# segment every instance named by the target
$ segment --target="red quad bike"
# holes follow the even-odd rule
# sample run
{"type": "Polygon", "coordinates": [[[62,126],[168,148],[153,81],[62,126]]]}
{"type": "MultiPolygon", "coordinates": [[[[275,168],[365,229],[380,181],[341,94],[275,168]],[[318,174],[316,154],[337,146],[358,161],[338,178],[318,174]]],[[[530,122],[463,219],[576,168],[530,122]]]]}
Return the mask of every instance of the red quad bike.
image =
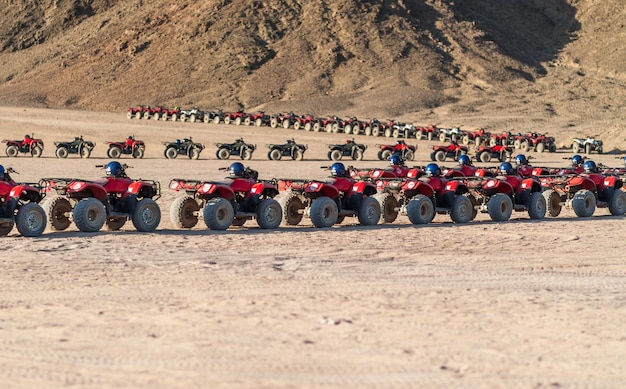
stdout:
{"type": "Polygon", "coordinates": [[[524,178],[514,173],[511,163],[506,162],[500,165],[500,172],[504,174],[496,177],[488,178],[479,177],[473,178],[464,178],[473,194],[477,204],[476,208],[483,212],[487,212],[493,221],[509,221],[513,211],[520,212],[527,211],[531,219],[541,219],[545,217],[547,207],[540,182],[534,178],[524,178]]]}
{"type": "Polygon", "coordinates": [[[253,125],[253,124],[258,127],[265,126],[269,126],[270,124],[270,116],[265,114],[263,111],[261,111],[251,114],[248,114],[244,120],[244,124],[247,125],[253,125]]]}
{"type": "Polygon", "coordinates": [[[436,214],[449,214],[453,223],[467,223],[472,220],[475,215],[469,189],[462,181],[449,180],[441,176],[440,168],[435,164],[429,164],[424,169],[425,175],[418,179],[382,180],[376,182],[380,192],[375,196],[381,206],[383,222],[390,223],[395,221],[399,213],[406,215],[413,224],[426,224],[431,222],[436,214]]]}
{"type": "Polygon", "coordinates": [[[139,140],[135,140],[133,136],[129,136],[124,142],[105,142],[108,144],[107,157],[114,159],[120,158],[119,157],[124,154],[130,154],[134,158],[143,158],[145,151],[145,143],[139,140]]]}
{"type": "Polygon", "coordinates": [[[279,113],[275,115],[273,115],[270,119],[270,126],[273,128],[277,128],[278,126],[282,126],[283,128],[288,129],[295,120],[296,115],[292,112],[288,112],[290,113],[279,113]]]}
{"type": "Polygon", "coordinates": [[[511,147],[502,145],[497,145],[493,146],[482,146],[478,147],[476,151],[475,156],[476,161],[485,163],[490,162],[494,158],[498,159],[500,162],[504,162],[511,158],[513,150],[511,147]]]}
{"type": "Polygon", "coordinates": [[[373,197],[377,190],[373,183],[366,181],[355,181],[349,174],[342,163],[336,162],[330,168],[332,180],[326,181],[291,179],[277,179],[279,189],[283,192],[278,199],[283,211],[284,225],[299,225],[304,215],[308,216],[316,228],[326,228],[342,222],[345,217],[357,217],[361,225],[376,225],[380,218],[380,205],[373,197]]]}
{"type": "Polygon", "coordinates": [[[395,154],[400,155],[403,160],[414,160],[417,147],[412,145],[407,144],[404,140],[397,140],[395,144],[391,145],[385,144],[379,144],[375,146],[381,148],[377,154],[378,160],[389,160],[390,157],[395,154]]]}
{"type": "Polygon", "coordinates": [[[236,125],[241,125],[245,120],[248,116],[248,114],[241,110],[239,110],[235,112],[224,112],[223,115],[223,120],[225,124],[229,124],[233,123],[236,125]]]}
{"type": "Polygon", "coordinates": [[[323,131],[321,130],[328,132],[332,132],[332,129],[333,125],[339,118],[335,116],[329,116],[329,117],[318,119],[313,123],[313,131],[316,132],[323,131]]]}
{"type": "Polygon", "coordinates": [[[479,129],[472,132],[464,131],[463,135],[461,139],[463,144],[468,145],[473,142],[476,146],[480,146],[483,141],[485,141],[491,137],[491,133],[486,131],[483,127],[479,129]]]}
{"type": "Polygon", "coordinates": [[[597,208],[608,208],[611,215],[623,216],[626,211],[626,193],[622,190],[624,181],[617,175],[606,175],[599,173],[593,161],[586,161],[584,164],[586,172],[575,176],[566,176],[542,177],[542,183],[547,189],[543,192],[550,216],[555,217],[560,214],[562,207],[571,207],[578,217],[591,217],[597,208]]]}
{"type": "Polygon", "coordinates": [[[143,111],[143,118],[147,120],[150,119],[159,120],[161,116],[161,114],[165,109],[162,107],[154,107],[146,106],[143,111]]]}
{"type": "Polygon", "coordinates": [[[144,110],[148,107],[141,106],[137,106],[139,107],[134,107],[128,108],[127,114],[127,118],[130,119],[137,118],[135,119],[140,119],[144,116],[143,115],[144,110]]]}
{"type": "Polygon", "coordinates": [[[312,131],[314,123],[315,123],[316,119],[313,115],[309,114],[305,114],[307,115],[296,116],[294,117],[293,128],[294,130],[298,130],[303,129],[306,131],[312,131]]]}
{"type": "Polygon", "coordinates": [[[174,107],[173,109],[169,109],[165,108],[161,111],[161,120],[166,121],[169,119],[174,122],[177,121],[180,114],[180,110],[179,107],[174,107]]]}
{"type": "Polygon", "coordinates": [[[170,216],[174,225],[178,228],[190,229],[197,224],[201,208],[204,221],[207,227],[212,230],[225,230],[231,226],[242,226],[247,220],[256,219],[261,229],[275,229],[280,225],[282,218],[282,211],[280,206],[274,198],[279,192],[274,183],[258,179],[258,174],[255,170],[245,167],[240,162],[232,163],[228,169],[223,168],[219,170],[229,170],[231,180],[226,182],[179,179],[173,179],[170,183],[170,189],[186,193],[182,196],[177,198],[172,204],[170,210],[170,216]]]}
{"type": "Polygon", "coordinates": [[[448,158],[458,161],[459,156],[467,154],[468,150],[467,146],[460,145],[454,142],[447,145],[437,145],[433,146],[433,151],[430,155],[431,161],[444,162],[448,158]]]}
{"type": "Polygon", "coordinates": [[[46,226],[46,215],[43,209],[38,203],[42,200],[43,196],[38,186],[24,183],[17,183],[10,177],[10,173],[18,173],[11,168],[4,169],[4,167],[0,166],[0,236],[5,236],[12,230],[14,225],[16,225],[19,233],[23,236],[28,237],[37,237],[42,235],[46,226]]]}
{"type": "Polygon", "coordinates": [[[43,178],[40,182],[44,191],[49,194],[41,204],[47,216],[51,229],[60,231],[68,228],[73,220],[77,228],[83,232],[98,232],[106,224],[108,230],[117,231],[130,219],[137,230],[143,232],[152,232],[159,226],[161,215],[161,209],[155,201],[160,197],[160,185],[157,181],[145,180],[134,180],[126,176],[125,170],[129,167],[113,161],[106,164],[95,166],[106,170],[106,176],[101,179],[93,181],[68,178],[43,178]],[[56,196],[49,195],[54,191],[56,196]]]}
{"type": "Polygon", "coordinates": [[[43,151],[44,145],[42,139],[36,139],[31,136],[27,134],[25,135],[23,140],[3,140],[3,142],[7,144],[6,150],[5,150],[7,157],[17,157],[21,153],[29,153],[33,157],[41,157],[43,151]]]}
{"type": "Polygon", "coordinates": [[[550,137],[545,134],[531,133],[525,136],[528,138],[522,142],[528,142],[528,145],[523,145],[520,141],[520,148],[532,149],[537,152],[541,153],[545,151],[556,152],[556,146],[554,137],[550,137]]]}
{"type": "Polygon", "coordinates": [[[426,127],[417,127],[416,129],[415,136],[417,140],[420,140],[425,138],[430,141],[439,136],[439,129],[434,125],[430,125],[426,127]]]}
{"type": "Polygon", "coordinates": [[[358,117],[352,117],[343,122],[343,127],[342,129],[345,134],[353,134],[358,135],[364,128],[361,123],[357,118],[358,117]]]}

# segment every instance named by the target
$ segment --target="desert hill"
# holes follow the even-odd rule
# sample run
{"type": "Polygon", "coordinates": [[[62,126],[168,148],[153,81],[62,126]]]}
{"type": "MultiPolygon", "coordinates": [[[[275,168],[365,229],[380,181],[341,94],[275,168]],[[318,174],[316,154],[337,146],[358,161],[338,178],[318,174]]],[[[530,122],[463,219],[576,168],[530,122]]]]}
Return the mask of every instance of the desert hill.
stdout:
{"type": "Polygon", "coordinates": [[[533,118],[537,128],[519,130],[562,131],[576,135],[596,133],[610,139],[614,147],[621,147],[621,131],[625,117],[626,52],[624,48],[626,14],[620,0],[520,0],[503,3],[497,0],[443,1],[439,0],[333,1],[272,0],[262,1],[227,0],[189,1],[42,0],[35,2],[0,0],[4,14],[0,29],[0,104],[99,110],[123,110],[134,104],[157,104],[269,111],[291,110],[303,113],[391,117],[408,121],[513,129],[533,118]]]}

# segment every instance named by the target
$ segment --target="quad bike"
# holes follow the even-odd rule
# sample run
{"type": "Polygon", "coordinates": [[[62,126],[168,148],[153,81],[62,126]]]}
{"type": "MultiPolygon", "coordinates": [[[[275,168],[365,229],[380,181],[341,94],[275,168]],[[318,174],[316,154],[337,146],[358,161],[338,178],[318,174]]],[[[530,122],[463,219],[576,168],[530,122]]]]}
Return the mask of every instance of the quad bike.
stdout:
{"type": "MultiPolygon", "coordinates": [[[[435,175],[427,175],[417,179],[383,179],[377,181],[378,194],[374,196],[380,204],[382,221],[386,223],[393,223],[399,214],[407,215],[412,224],[426,224],[431,222],[436,214],[449,214],[453,223],[467,223],[473,219],[475,215],[469,189],[462,181],[449,180],[437,174],[435,175]]],[[[424,169],[428,172],[432,169],[440,170],[436,164],[430,164],[424,169]]]]}
{"type": "Polygon", "coordinates": [[[492,146],[481,146],[477,148],[475,156],[476,161],[485,163],[490,162],[492,158],[497,158],[500,162],[504,162],[511,158],[513,150],[510,146],[499,145],[492,146]]]}
{"type": "MultiPolygon", "coordinates": [[[[498,145],[505,146],[513,146],[514,144],[518,145],[520,140],[524,136],[520,134],[515,135],[510,132],[495,133],[491,133],[489,137],[488,145],[493,147],[498,145]]],[[[519,145],[514,147],[519,148],[519,145]]]]}
{"type": "Polygon", "coordinates": [[[361,123],[357,118],[358,117],[350,117],[350,118],[344,121],[343,123],[343,127],[342,129],[345,134],[353,134],[358,135],[364,127],[361,123]]]}
{"type": "Polygon", "coordinates": [[[444,162],[448,158],[458,161],[458,156],[467,154],[468,150],[468,146],[460,145],[454,141],[448,145],[437,145],[433,146],[433,152],[431,152],[430,157],[431,161],[444,162]]]}
{"type": "Polygon", "coordinates": [[[184,155],[191,159],[199,159],[201,151],[204,149],[204,145],[194,142],[191,137],[189,138],[184,138],[183,140],[177,139],[173,142],[163,142],[163,145],[165,145],[164,155],[166,159],[173,159],[180,155],[184,155]]]}
{"type": "MultiPolygon", "coordinates": [[[[623,216],[626,211],[626,194],[623,190],[623,181],[619,175],[611,174],[603,174],[596,171],[591,173],[585,169],[586,172],[578,175],[542,177],[542,184],[545,188],[543,195],[546,201],[549,215],[555,217],[559,215],[563,207],[570,207],[578,217],[591,217],[597,208],[608,208],[611,215],[623,216]]],[[[586,161],[585,165],[591,161],[586,161]]]]}
{"type": "Polygon", "coordinates": [[[381,144],[375,145],[380,148],[379,152],[377,154],[378,160],[389,160],[390,157],[395,154],[400,155],[403,160],[414,160],[415,156],[415,151],[417,150],[417,146],[409,145],[403,140],[397,140],[396,144],[390,145],[381,144]]]}
{"type": "Polygon", "coordinates": [[[353,140],[346,140],[346,142],[342,144],[328,144],[329,150],[327,155],[329,160],[338,161],[342,159],[342,157],[350,157],[354,160],[362,160],[364,152],[367,148],[367,146],[363,144],[359,144],[353,140]]]}
{"type": "Polygon", "coordinates": [[[232,123],[236,125],[240,125],[244,123],[245,120],[248,116],[248,114],[241,110],[239,110],[235,112],[227,112],[223,113],[223,120],[225,124],[230,124],[232,123]]]}
{"type": "Polygon", "coordinates": [[[44,147],[44,142],[40,139],[36,139],[31,136],[27,134],[25,135],[23,140],[3,140],[3,142],[7,144],[6,151],[7,157],[17,157],[21,153],[29,153],[33,157],[41,157],[44,147]]]}
{"type": "Polygon", "coordinates": [[[488,214],[493,221],[507,221],[511,216],[513,211],[520,212],[528,212],[530,219],[541,219],[545,217],[547,207],[545,198],[542,194],[542,187],[540,181],[534,177],[530,178],[524,178],[514,173],[511,165],[506,175],[501,175],[494,177],[470,177],[462,178],[468,185],[475,201],[475,209],[488,214]]]}
{"type": "Polygon", "coordinates": [[[204,121],[204,115],[205,115],[204,111],[200,110],[196,108],[194,108],[190,110],[181,110],[180,113],[179,119],[182,123],[188,120],[189,122],[193,123],[197,121],[204,121]]]}
{"type": "Polygon", "coordinates": [[[54,141],[56,148],[55,154],[57,158],[67,158],[68,154],[77,154],[84,158],[90,158],[91,153],[95,146],[95,143],[90,141],[85,141],[82,136],[74,137],[74,141],[64,142],[54,141]]]}
{"type": "Polygon", "coordinates": [[[46,226],[46,215],[42,207],[38,204],[44,197],[38,186],[24,183],[17,183],[10,177],[10,173],[19,174],[11,168],[5,169],[1,166],[0,179],[0,236],[6,236],[16,224],[18,232],[23,236],[28,237],[37,237],[42,235],[46,226]]]}
{"type": "Polygon", "coordinates": [[[134,158],[143,158],[145,151],[145,143],[139,140],[135,140],[133,136],[129,136],[126,140],[122,142],[105,142],[108,146],[107,155],[109,158],[116,159],[125,154],[130,154],[134,158]]]}
{"type": "Polygon", "coordinates": [[[284,144],[267,144],[266,146],[270,149],[268,153],[268,160],[280,160],[284,157],[291,157],[293,160],[300,161],[304,158],[304,153],[308,148],[308,146],[303,144],[297,144],[294,139],[287,139],[284,144]]]}
{"type": "Polygon", "coordinates": [[[161,117],[166,110],[164,107],[159,106],[157,107],[148,107],[148,108],[144,110],[144,119],[150,119],[157,120],[157,121],[161,119],[161,117]]]}
{"type": "Polygon", "coordinates": [[[573,138],[572,149],[573,153],[583,152],[586,154],[591,154],[591,152],[595,151],[602,155],[603,151],[603,142],[594,136],[583,138],[573,138]]]}
{"type": "Polygon", "coordinates": [[[216,157],[221,160],[225,160],[230,158],[230,156],[239,156],[243,160],[250,160],[252,157],[252,155],[256,148],[256,145],[244,143],[246,142],[242,139],[244,138],[240,138],[231,143],[214,143],[218,148],[216,152],[216,157]]]}
{"type": "Polygon", "coordinates": [[[293,129],[298,130],[303,129],[307,131],[311,131],[316,120],[314,116],[310,114],[305,114],[307,115],[295,116],[294,115],[293,129]]]}
{"type": "Polygon", "coordinates": [[[244,120],[244,124],[247,125],[251,125],[253,124],[258,127],[265,126],[269,126],[270,124],[270,116],[266,114],[262,111],[247,115],[245,119],[244,120]]]}
{"type": "Polygon", "coordinates": [[[407,124],[397,123],[391,129],[391,136],[395,138],[408,138],[415,137],[417,129],[417,127],[411,124],[407,124]]]}
{"type": "Polygon", "coordinates": [[[439,129],[434,125],[430,125],[426,127],[422,127],[420,126],[416,127],[415,137],[418,141],[425,138],[430,141],[439,136],[439,129]]]}
{"type": "Polygon", "coordinates": [[[545,134],[531,133],[526,135],[526,139],[521,142],[527,142],[527,146],[520,142],[520,147],[522,149],[530,150],[531,149],[537,152],[541,153],[545,151],[552,152],[556,152],[555,138],[548,136],[545,134]]]}
{"type": "Polygon", "coordinates": [[[173,179],[170,183],[170,189],[186,193],[173,202],[170,209],[170,216],[174,225],[178,228],[190,229],[196,225],[201,213],[205,224],[210,230],[224,230],[232,226],[242,226],[247,220],[256,219],[261,229],[274,229],[280,225],[282,218],[282,209],[274,197],[279,193],[277,187],[271,182],[259,180],[257,171],[249,168],[244,168],[242,164],[237,162],[229,167],[231,182],[220,182],[180,179],[173,179]]]}
{"type": "Polygon", "coordinates": [[[368,122],[363,133],[367,136],[372,136],[376,137],[381,136],[387,131],[385,130],[392,128],[396,124],[393,120],[388,120],[384,123],[374,118],[368,122]]]}
{"type": "Polygon", "coordinates": [[[156,201],[160,196],[160,182],[149,180],[133,180],[126,175],[127,165],[113,161],[105,165],[96,165],[97,168],[106,168],[107,176],[95,181],[69,178],[44,178],[39,181],[42,188],[48,195],[42,204],[51,229],[59,231],[67,229],[73,220],[77,228],[83,232],[98,232],[105,224],[109,230],[119,230],[128,220],[132,220],[134,227],[140,232],[150,232],[155,230],[160,223],[161,211],[156,201]]]}
{"type": "Polygon", "coordinates": [[[129,119],[133,119],[133,118],[137,119],[141,119],[143,116],[144,110],[145,110],[150,107],[146,106],[137,106],[139,107],[134,107],[128,108],[127,114],[127,118],[129,119]]]}
{"type": "Polygon", "coordinates": [[[347,172],[341,163],[336,163],[330,167],[332,180],[326,181],[291,179],[277,179],[278,186],[282,193],[277,199],[281,206],[283,214],[283,223],[287,225],[298,225],[305,215],[309,217],[316,228],[326,228],[342,222],[345,217],[357,217],[361,225],[372,225],[377,224],[380,218],[380,207],[377,201],[372,197],[376,192],[376,188],[373,183],[366,181],[355,181],[347,172]],[[340,165],[341,169],[336,167],[340,165]]]}
{"type": "Polygon", "coordinates": [[[445,142],[448,140],[452,142],[456,142],[460,140],[461,140],[464,135],[464,133],[460,128],[456,127],[452,128],[443,128],[439,129],[439,139],[441,142],[445,142]]]}
{"type": "Polygon", "coordinates": [[[224,121],[224,112],[220,109],[216,111],[213,111],[205,112],[203,118],[204,123],[209,123],[211,122],[215,124],[219,124],[222,121],[224,121]]]}
{"type": "Polygon", "coordinates": [[[174,122],[177,121],[180,114],[180,110],[179,107],[175,107],[172,109],[164,108],[161,112],[161,120],[166,121],[169,119],[174,122]]]}
{"type": "Polygon", "coordinates": [[[476,146],[480,146],[482,142],[486,140],[491,137],[491,133],[487,132],[483,127],[479,129],[472,132],[464,131],[463,135],[461,139],[463,144],[468,145],[473,142],[476,146]]]}
{"type": "Polygon", "coordinates": [[[270,127],[275,128],[279,127],[277,126],[282,126],[283,128],[288,129],[295,120],[296,115],[292,112],[288,113],[279,113],[275,115],[273,115],[270,119],[270,127]]]}
{"type": "Polygon", "coordinates": [[[332,132],[333,125],[334,125],[337,120],[339,120],[340,119],[336,116],[329,116],[329,117],[318,119],[313,123],[313,128],[312,128],[314,132],[318,132],[323,130],[329,133],[332,132]]]}

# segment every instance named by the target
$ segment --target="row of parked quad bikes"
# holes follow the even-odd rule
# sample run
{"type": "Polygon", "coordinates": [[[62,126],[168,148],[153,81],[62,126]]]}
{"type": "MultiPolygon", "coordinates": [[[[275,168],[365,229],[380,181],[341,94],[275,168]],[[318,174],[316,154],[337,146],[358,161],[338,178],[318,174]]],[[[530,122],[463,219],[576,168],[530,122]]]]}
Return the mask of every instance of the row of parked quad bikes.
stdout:
{"type": "MultiPolygon", "coordinates": [[[[512,147],[523,152],[533,151],[540,152],[555,152],[557,148],[554,137],[535,132],[525,134],[508,132],[492,133],[482,129],[468,131],[457,128],[439,128],[433,125],[425,126],[417,126],[392,120],[381,121],[377,119],[360,120],[355,117],[344,119],[334,116],[317,118],[310,114],[298,115],[292,112],[268,115],[263,112],[247,113],[243,111],[225,112],[221,110],[205,111],[198,109],[182,110],[176,107],[172,109],[162,107],[140,106],[128,108],[127,118],[197,122],[265,126],[318,132],[341,133],[352,135],[381,136],[399,138],[410,138],[458,142],[469,144],[493,146],[499,145],[512,147]]],[[[574,153],[603,152],[603,143],[594,135],[580,138],[574,138],[571,147],[574,153]]]]}
{"type": "MultiPolygon", "coordinates": [[[[436,214],[448,214],[454,223],[469,223],[480,212],[486,212],[493,221],[507,221],[514,211],[527,213],[531,219],[541,219],[548,215],[556,218],[563,207],[571,207],[578,217],[591,217],[597,208],[607,208],[612,215],[622,216],[626,211],[626,196],[623,185],[626,167],[608,168],[574,155],[571,166],[558,169],[531,166],[525,156],[521,154],[515,157],[515,168],[511,162],[502,162],[499,167],[477,168],[466,155],[460,157],[458,166],[442,170],[435,162],[422,167],[407,167],[399,155],[392,155],[389,168],[359,169],[336,162],[324,168],[330,170],[330,180],[314,180],[303,178],[287,178],[259,179],[258,172],[237,162],[224,169],[230,174],[227,181],[171,179],[169,189],[182,193],[170,206],[170,217],[176,228],[187,229],[194,227],[201,218],[210,230],[224,230],[232,226],[240,226],[254,218],[262,229],[272,229],[283,225],[298,225],[305,216],[317,227],[329,227],[342,222],[345,217],[356,217],[361,225],[394,222],[399,214],[406,215],[412,224],[426,224],[431,222],[436,214]]],[[[96,180],[69,178],[43,178],[36,184],[18,183],[10,176],[16,171],[0,166],[0,235],[7,235],[15,225],[22,236],[40,236],[48,224],[52,230],[66,230],[73,222],[81,232],[97,232],[105,226],[110,230],[119,230],[129,219],[138,231],[153,232],[160,224],[161,210],[156,201],[161,195],[160,182],[153,180],[134,180],[126,175],[127,166],[115,161],[97,167],[105,169],[107,176],[96,180]]]]}

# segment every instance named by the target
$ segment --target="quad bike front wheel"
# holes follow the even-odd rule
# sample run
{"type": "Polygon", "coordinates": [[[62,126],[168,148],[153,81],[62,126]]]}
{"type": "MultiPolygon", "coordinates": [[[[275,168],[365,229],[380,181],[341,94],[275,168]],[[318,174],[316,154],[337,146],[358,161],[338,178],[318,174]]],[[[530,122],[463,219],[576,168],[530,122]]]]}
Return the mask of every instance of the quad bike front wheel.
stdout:
{"type": "Polygon", "coordinates": [[[368,196],[362,199],[357,215],[360,225],[375,225],[379,222],[381,215],[381,210],[379,202],[372,197],[368,196]]]}
{"type": "Polygon", "coordinates": [[[547,209],[547,204],[545,198],[541,192],[532,192],[529,197],[528,214],[531,219],[544,219],[547,209]]]}
{"type": "Polygon", "coordinates": [[[571,202],[571,206],[575,213],[579,217],[591,217],[595,211],[596,207],[596,200],[594,194],[588,190],[582,189],[576,192],[571,202]]]}
{"type": "Polygon", "coordinates": [[[104,226],[107,216],[105,207],[100,201],[95,198],[85,198],[85,199],[78,201],[73,211],[73,220],[79,230],[83,232],[98,232],[104,226]]]}
{"type": "Polygon", "coordinates": [[[249,148],[245,147],[241,149],[241,159],[244,160],[250,160],[252,157],[252,152],[249,148]]]}
{"type": "Polygon", "coordinates": [[[41,157],[41,156],[43,152],[43,148],[40,146],[34,146],[31,150],[31,156],[37,158],[41,157]]]}
{"type": "Polygon", "coordinates": [[[326,196],[322,196],[313,201],[310,208],[309,213],[311,220],[315,227],[322,228],[332,227],[337,222],[338,216],[338,207],[334,200],[326,196]]]}
{"type": "Polygon", "coordinates": [[[468,196],[462,195],[455,195],[450,212],[450,218],[454,223],[463,224],[470,222],[475,216],[472,202],[468,196]]]}
{"type": "Polygon", "coordinates": [[[611,215],[618,216],[623,216],[626,211],[626,193],[619,189],[612,189],[613,193],[611,195],[609,199],[609,205],[608,207],[611,215]]]}
{"type": "Polygon", "coordinates": [[[435,216],[435,212],[434,205],[431,200],[427,196],[419,194],[415,196],[411,199],[407,205],[406,209],[407,215],[412,224],[427,224],[431,222],[435,216]]]}
{"type": "Polygon", "coordinates": [[[352,156],[353,161],[354,160],[358,160],[359,161],[363,160],[364,154],[363,150],[359,149],[358,149],[356,150],[355,150],[352,156]]]}
{"type": "Polygon", "coordinates": [[[415,158],[415,153],[411,150],[406,150],[404,154],[404,159],[406,160],[413,161],[415,158]]]}
{"type": "Polygon", "coordinates": [[[46,215],[49,226],[53,230],[62,231],[68,228],[71,224],[70,215],[72,211],[72,206],[69,200],[62,196],[57,196],[53,197],[46,197],[41,205],[46,215]]]}
{"type": "Polygon", "coordinates": [[[232,204],[227,200],[223,198],[216,198],[207,202],[207,203],[203,211],[204,221],[207,227],[212,230],[225,230],[232,225],[234,218],[234,210],[232,204]]]}
{"type": "Polygon", "coordinates": [[[142,147],[138,147],[133,151],[133,155],[132,153],[133,158],[139,159],[143,158],[145,151],[146,150],[142,147]]]}
{"type": "Polygon", "coordinates": [[[333,150],[329,153],[330,159],[330,160],[335,161],[340,161],[342,158],[342,151],[340,150],[333,150]]]}
{"type": "Polygon", "coordinates": [[[196,147],[192,147],[189,152],[189,156],[188,154],[189,159],[198,160],[200,156],[201,151],[200,149],[196,147]]]}
{"type": "Polygon", "coordinates": [[[115,146],[111,146],[107,151],[107,155],[109,158],[116,159],[120,157],[122,153],[122,151],[119,147],[115,146]]]}
{"type": "Polygon", "coordinates": [[[230,150],[227,148],[224,147],[217,150],[216,155],[218,159],[223,160],[229,159],[230,155],[230,150]]]}
{"type": "Polygon", "coordinates": [[[258,206],[257,211],[257,221],[259,225],[262,229],[273,229],[277,228],[281,223],[283,217],[281,205],[274,199],[269,198],[261,201],[258,206]]]}
{"type": "Polygon", "coordinates": [[[195,199],[190,196],[182,196],[175,199],[170,208],[170,218],[175,227],[181,229],[179,228],[189,229],[194,227],[198,222],[198,212],[200,207],[195,199]]]}
{"type": "Polygon", "coordinates": [[[136,229],[141,232],[152,232],[157,228],[160,222],[161,214],[160,206],[151,198],[144,198],[137,203],[132,215],[132,222],[136,229]]]}
{"type": "Polygon", "coordinates": [[[57,158],[67,158],[67,157],[69,153],[68,149],[65,147],[61,146],[56,149],[55,154],[57,158]]]}
{"type": "Polygon", "coordinates": [[[302,150],[300,149],[296,149],[293,153],[292,158],[293,160],[298,161],[302,161],[304,156],[304,154],[302,150]]]}
{"type": "Polygon", "coordinates": [[[513,208],[513,204],[511,199],[508,195],[501,193],[497,193],[490,198],[487,204],[488,213],[493,221],[508,221],[512,213],[513,208]]]}
{"type": "Polygon", "coordinates": [[[81,157],[85,159],[90,157],[91,155],[91,151],[92,151],[89,147],[85,146],[83,146],[82,148],[81,146],[79,153],[81,157]]]}
{"type": "Polygon", "coordinates": [[[28,203],[21,206],[18,210],[15,223],[20,234],[25,237],[37,237],[42,235],[46,227],[47,221],[46,214],[40,205],[36,203],[28,203]]]}
{"type": "Polygon", "coordinates": [[[269,152],[268,156],[270,160],[281,160],[282,156],[282,151],[278,149],[274,149],[269,152]]]}

